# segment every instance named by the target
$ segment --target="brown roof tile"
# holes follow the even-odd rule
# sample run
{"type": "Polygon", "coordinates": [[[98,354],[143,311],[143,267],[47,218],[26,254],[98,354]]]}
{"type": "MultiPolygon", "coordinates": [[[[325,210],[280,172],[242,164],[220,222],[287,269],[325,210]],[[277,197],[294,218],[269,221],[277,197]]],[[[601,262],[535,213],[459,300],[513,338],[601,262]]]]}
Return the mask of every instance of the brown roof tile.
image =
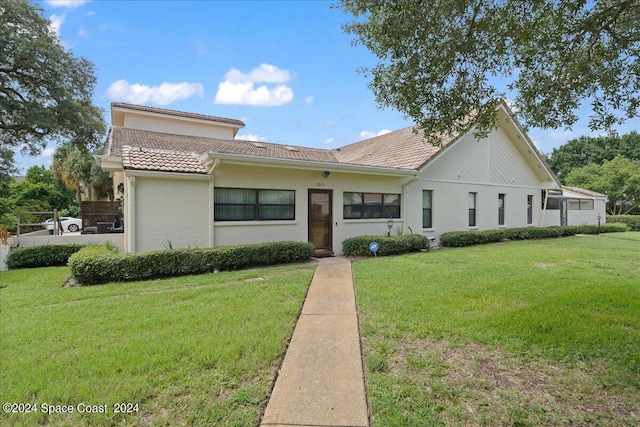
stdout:
{"type": "Polygon", "coordinates": [[[198,157],[195,153],[138,147],[123,146],[121,150],[123,168],[130,170],[139,170],[188,173],[206,174],[206,168],[198,161],[198,157]]]}
{"type": "Polygon", "coordinates": [[[570,191],[575,193],[584,195],[590,197],[606,197],[606,194],[604,194],[596,192],[586,189],[577,187],[565,186],[564,185],[560,187],[564,190],[570,191]]]}
{"type": "MultiPolygon", "coordinates": [[[[278,159],[283,159],[390,168],[405,170],[418,170],[442,149],[427,142],[420,131],[415,131],[413,126],[332,150],[276,144],[264,142],[257,143],[252,141],[218,139],[205,137],[171,134],[114,126],[110,126],[108,144],[104,154],[115,156],[123,156],[123,166],[131,169],[163,170],[180,171],[187,169],[192,172],[197,170],[193,159],[208,153],[233,154],[278,159]],[[130,148],[125,152],[125,147],[141,147],[142,151],[135,152],[130,148]],[[178,152],[187,153],[187,157],[176,157],[178,152]],[[163,165],[160,158],[166,156],[167,165],[163,165]],[[125,166],[125,155],[134,156],[128,160],[125,166]],[[188,167],[181,162],[188,161],[188,167]]],[[[454,138],[443,141],[443,145],[449,144],[454,138]]]]}
{"type": "Polygon", "coordinates": [[[323,162],[338,162],[330,150],[302,147],[294,147],[263,142],[259,143],[241,140],[229,140],[171,134],[126,128],[117,126],[111,126],[108,139],[108,144],[105,154],[113,156],[121,156],[125,146],[194,153],[198,155],[209,153],[217,153],[234,154],[273,158],[323,162]]]}
{"type": "MultiPolygon", "coordinates": [[[[360,165],[397,168],[402,169],[418,170],[432,157],[441,150],[441,147],[435,146],[425,140],[421,131],[412,126],[336,149],[332,151],[339,162],[360,165]]],[[[442,141],[443,146],[449,144],[454,138],[442,141]]]]}
{"type": "Polygon", "coordinates": [[[226,123],[239,126],[244,128],[245,123],[239,120],[208,115],[193,113],[183,112],[175,110],[164,109],[153,107],[132,104],[124,103],[112,103],[110,107],[123,108],[139,111],[154,113],[172,116],[182,117],[217,122],[226,123]]]}

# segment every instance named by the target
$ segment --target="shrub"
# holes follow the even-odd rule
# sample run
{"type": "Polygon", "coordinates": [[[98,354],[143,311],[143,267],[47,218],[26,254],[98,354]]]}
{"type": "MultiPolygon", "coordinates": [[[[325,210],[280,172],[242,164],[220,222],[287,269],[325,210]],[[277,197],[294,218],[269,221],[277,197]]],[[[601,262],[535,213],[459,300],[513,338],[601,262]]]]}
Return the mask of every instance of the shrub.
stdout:
{"type": "Polygon", "coordinates": [[[369,244],[375,241],[380,245],[376,255],[383,256],[415,252],[429,248],[429,241],[425,236],[414,234],[387,237],[379,235],[367,235],[350,238],[344,240],[342,246],[343,254],[347,256],[374,256],[369,248],[369,244]]]}
{"type": "Polygon", "coordinates": [[[310,259],[314,249],[312,244],[303,242],[273,242],[264,244],[231,246],[196,249],[169,249],[152,251],[141,253],[119,254],[112,249],[98,246],[87,247],[70,258],[71,275],[81,284],[97,284],[115,281],[133,281],[221,271],[234,270],[245,267],[302,261],[310,259]]]}
{"type": "Polygon", "coordinates": [[[640,231],[640,215],[607,215],[606,220],[606,226],[610,223],[623,223],[627,225],[631,231],[640,231]]]}
{"type": "MultiPolygon", "coordinates": [[[[479,231],[461,231],[444,233],[440,237],[440,245],[444,247],[461,247],[489,243],[493,243],[505,240],[517,240],[538,239],[555,237],[570,236],[578,234],[598,234],[598,225],[590,225],[569,226],[532,227],[479,231]]],[[[605,224],[600,227],[600,233],[615,232],[623,232],[629,230],[625,224],[605,224]]]]}
{"type": "Polygon", "coordinates": [[[67,264],[69,257],[82,249],[86,245],[74,244],[66,245],[46,245],[21,248],[9,253],[6,259],[6,263],[9,269],[28,268],[55,266],[62,266],[67,264]]]}
{"type": "Polygon", "coordinates": [[[601,233],[626,232],[630,230],[630,227],[625,223],[607,223],[601,226],[601,233]]]}

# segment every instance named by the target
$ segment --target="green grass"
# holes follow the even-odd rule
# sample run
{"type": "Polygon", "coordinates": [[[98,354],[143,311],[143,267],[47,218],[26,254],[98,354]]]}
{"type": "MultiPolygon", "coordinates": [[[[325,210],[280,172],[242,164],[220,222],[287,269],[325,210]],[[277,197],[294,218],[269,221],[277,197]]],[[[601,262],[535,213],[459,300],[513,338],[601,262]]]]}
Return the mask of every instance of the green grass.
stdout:
{"type": "Polygon", "coordinates": [[[614,233],[597,237],[578,237],[488,245],[387,258],[360,260],[353,264],[373,426],[478,425],[640,425],[640,254],[640,233],[614,233]]]}
{"type": "Polygon", "coordinates": [[[58,405],[107,405],[107,414],[66,414],[0,414],[1,425],[215,425],[244,426],[257,425],[277,370],[294,327],[314,270],[313,263],[134,283],[114,283],[102,286],[65,288],[61,286],[70,275],[67,267],[18,270],[1,273],[0,286],[1,377],[2,381],[1,402],[30,403],[58,405]],[[138,404],[138,412],[126,415],[113,413],[113,404],[118,402],[138,404]]]}

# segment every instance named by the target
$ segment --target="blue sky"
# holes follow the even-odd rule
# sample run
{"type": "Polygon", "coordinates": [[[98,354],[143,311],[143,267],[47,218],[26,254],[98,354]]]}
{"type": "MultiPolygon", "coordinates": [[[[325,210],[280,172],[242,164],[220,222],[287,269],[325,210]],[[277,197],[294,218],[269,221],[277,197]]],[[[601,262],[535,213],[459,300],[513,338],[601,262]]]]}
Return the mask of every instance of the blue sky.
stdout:
{"type": "MultiPolygon", "coordinates": [[[[75,55],[84,57],[95,64],[97,81],[93,102],[105,110],[105,120],[110,124],[109,106],[111,102],[125,102],[243,120],[247,126],[238,133],[240,138],[293,145],[327,148],[340,147],[381,133],[409,126],[413,123],[395,110],[378,108],[363,76],[357,73],[358,68],[375,64],[375,58],[362,46],[351,46],[353,36],[342,33],[341,25],[351,19],[339,9],[331,9],[332,1],[93,1],[42,0],[35,2],[42,7],[64,46],[75,55]]],[[[541,152],[548,152],[569,140],[584,135],[592,135],[587,126],[587,111],[584,119],[570,130],[529,130],[529,135],[541,152]]],[[[15,157],[23,173],[32,165],[49,165],[55,144],[51,143],[40,157],[15,157]]],[[[617,127],[621,134],[640,128],[639,120],[617,127]]]]}

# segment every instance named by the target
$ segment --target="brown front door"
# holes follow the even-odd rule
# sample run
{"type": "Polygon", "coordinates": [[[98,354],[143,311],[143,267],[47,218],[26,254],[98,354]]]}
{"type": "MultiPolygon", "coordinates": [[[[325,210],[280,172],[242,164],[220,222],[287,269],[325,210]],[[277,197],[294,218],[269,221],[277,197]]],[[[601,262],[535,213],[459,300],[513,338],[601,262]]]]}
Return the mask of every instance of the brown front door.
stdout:
{"type": "Polygon", "coordinates": [[[317,252],[332,252],[332,190],[309,190],[309,205],[308,209],[309,215],[309,241],[314,244],[317,252]]]}

